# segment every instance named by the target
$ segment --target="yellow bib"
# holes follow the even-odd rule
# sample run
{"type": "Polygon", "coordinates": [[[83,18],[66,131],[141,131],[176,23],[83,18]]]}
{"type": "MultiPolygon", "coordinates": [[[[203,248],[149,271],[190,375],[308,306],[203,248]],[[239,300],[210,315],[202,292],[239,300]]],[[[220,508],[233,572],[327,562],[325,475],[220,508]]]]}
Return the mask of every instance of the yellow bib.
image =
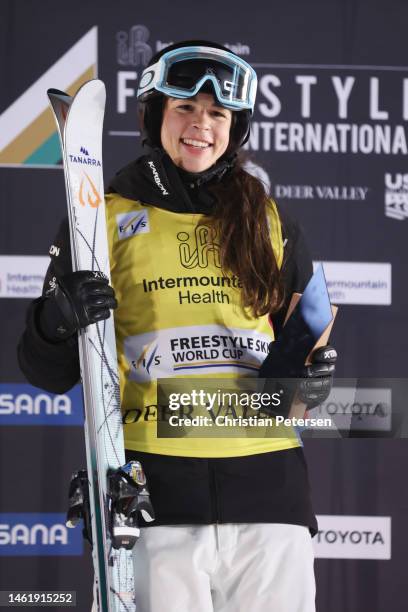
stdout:
{"type": "MultiPolygon", "coordinates": [[[[231,274],[223,276],[216,237],[211,241],[212,230],[201,214],[176,213],[124,198],[116,194],[108,194],[106,202],[112,282],[119,305],[114,313],[126,449],[160,454],[196,457],[223,457],[240,456],[285,449],[300,445],[297,438],[267,437],[248,437],[204,438],[190,437],[162,438],[157,436],[157,379],[177,377],[205,379],[255,377],[266,356],[273,333],[267,315],[256,319],[240,303],[239,279],[231,274]]],[[[282,265],[283,251],[281,227],[275,204],[271,200],[268,212],[271,240],[278,264],[282,265]]]]}

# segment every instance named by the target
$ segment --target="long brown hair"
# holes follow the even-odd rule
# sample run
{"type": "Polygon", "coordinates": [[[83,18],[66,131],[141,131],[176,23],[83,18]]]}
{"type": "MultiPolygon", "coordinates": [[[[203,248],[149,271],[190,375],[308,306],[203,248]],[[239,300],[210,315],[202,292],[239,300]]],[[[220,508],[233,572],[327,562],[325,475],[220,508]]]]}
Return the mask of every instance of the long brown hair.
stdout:
{"type": "Polygon", "coordinates": [[[224,274],[228,271],[236,275],[242,284],[241,295],[242,305],[250,309],[255,318],[269,313],[273,314],[279,310],[284,300],[284,290],[280,272],[271,243],[267,218],[268,199],[262,182],[243,169],[243,159],[239,157],[233,169],[219,182],[209,188],[216,199],[216,205],[212,217],[212,223],[217,232],[219,242],[221,266],[224,274]]]}

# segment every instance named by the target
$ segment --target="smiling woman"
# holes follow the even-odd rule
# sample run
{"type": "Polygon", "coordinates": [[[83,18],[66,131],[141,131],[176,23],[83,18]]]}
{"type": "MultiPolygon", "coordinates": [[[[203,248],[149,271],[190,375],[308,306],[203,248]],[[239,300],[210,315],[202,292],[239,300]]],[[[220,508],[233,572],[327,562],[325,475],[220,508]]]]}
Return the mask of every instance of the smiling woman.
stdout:
{"type": "MultiPolygon", "coordinates": [[[[312,537],[318,530],[311,503],[307,472],[301,445],[296,435],[255,437],[243,424],[238,436],[215,437],[201,431],[190,437],[183,430],[171,436],[160,435],[169,412],[159,397],[158,379],[172,378],[177,392],[197,374],[206,389],[223,378],[233,386],[246,377],[257,377],[272,353],[269,349],[284,321],[292,293],[303,291],[312,273],[311,258],[297,223],[287,217],[266,193],[262,183],[245,171],[238,152],[248,138],[258,79],[250,65],[224,47],[205,41],[187,41],[159,51],[142,73],[138,94],[144,133],[145,154],[119,171],[110,183],[106,197],[112,287],[90,271],[72,272],[67,222],[62,227],[54,243],[42,297],[31,304],[19,350],[20,365],[32,384],[60,394],[75,384],[79,377],[77,331],[106,318],[115,307],[115,327],[127,461],[140,460],[146,474],[156,519],[152,525],[140,518],[141,536],[134,549],[137,612],[271,612],[315,612],[312,537]]],[[[331,381],[331,370],[317,363],[287,375],[331,381]]],[[[276,377],[277,358],[265,375],[276,377]]],[[[225,418],[222,405],[214,412],[225,418]]],[[[196,417],[192,406],[187,418],[196,417]]]]}
{"type": "Polygon", "coordinates": [[[168,98],[165,103],[161,132],[161,139],[163,147],[175,164],[186,171],[195,173],[204,171],[211,167],[225,152],[228,146],[232,112],[216,103],[213,95],[205,93],[200,93],[188,100],[182,100],[175,98],[168,98]]]}

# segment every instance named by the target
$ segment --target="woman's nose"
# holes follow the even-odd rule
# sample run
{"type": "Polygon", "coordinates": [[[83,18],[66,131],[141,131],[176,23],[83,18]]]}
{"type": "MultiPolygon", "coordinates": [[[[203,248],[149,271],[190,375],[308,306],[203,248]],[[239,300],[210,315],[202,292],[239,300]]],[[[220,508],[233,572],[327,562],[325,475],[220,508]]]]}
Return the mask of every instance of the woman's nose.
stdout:
{"type": "Polygon", "coordinates": [[[207,129],[211,128],[210,117],[206,111],[201,111],[203,112],[198,112],[194,118],[193,125],[199,129],[207,129]]]}

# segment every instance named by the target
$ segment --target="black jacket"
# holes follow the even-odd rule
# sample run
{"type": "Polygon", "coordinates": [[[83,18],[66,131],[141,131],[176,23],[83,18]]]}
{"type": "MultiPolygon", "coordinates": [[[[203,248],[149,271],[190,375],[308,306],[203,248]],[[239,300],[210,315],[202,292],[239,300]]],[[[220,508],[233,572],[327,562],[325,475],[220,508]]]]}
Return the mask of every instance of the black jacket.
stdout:
{"type": "MultiPolygon", "coordinates": [[[[287,450],[244,457],[213,459],[174,457],[127,451],[127,459],[140,459],[146,472],[157,519],[154,524],[207,524],[217,522],[277,522],[307,525],[314,534],[318,528],[311,505],[307,472],[302,448],[287,450]]],[[[26,327],[17,348],[20,366],[30,383],[51,392],[63,393],[76,384],[80,377],[78,351],[76,338],[56,344],[49,343],[41,336],[38,323],[39,309],[53,280],[72,270],[68,223],[66,218],[62,223],[50,251],[51,260],[44,283],[43,296],[31,303],[27,314],[26,327]]],[[[137,200],[177,212],[210,213],[213,202],[206,188],[208,183],[218,179],[229,169],[227,164],[219,165],[204,176],[191,175],[176,168],[167,156],[155,150],[150,156],[144,156],[119,171],[108,187],[108,191],[118,193],[124,197],[137,200]],[[155,180],[148,162],[153,159],[166,195],[155,180]]],[[[302,292],[312,273],[312,262],[300,228],[296,222],[280,209],[284,241],[284,259],[282,271],[286,297],[285,305],[273,320],[275,332],[281,328],[292,292],[302,292]]]]}

